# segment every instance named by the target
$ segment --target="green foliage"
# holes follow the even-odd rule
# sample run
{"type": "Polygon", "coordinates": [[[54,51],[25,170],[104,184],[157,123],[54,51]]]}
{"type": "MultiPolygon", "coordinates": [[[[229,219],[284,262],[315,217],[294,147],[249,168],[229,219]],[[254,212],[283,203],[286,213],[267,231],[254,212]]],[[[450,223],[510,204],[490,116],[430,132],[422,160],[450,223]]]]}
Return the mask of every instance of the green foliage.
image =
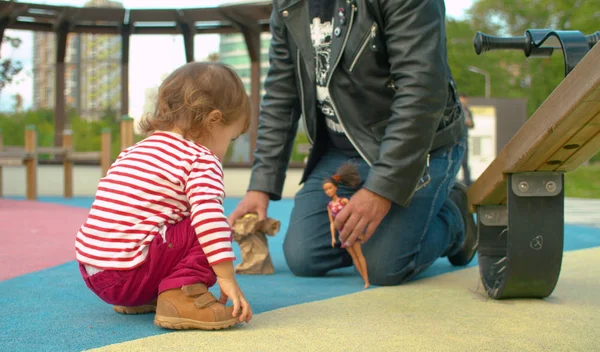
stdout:
{"type": "MultiPolygon", "coordinates": [[[[5,114],[0,114],[0,129],[2,133],[5,146],[24,146],[24,140],[25,126],[30,124],[35,125],[37,133],[38,146],[45,147],[51,147],[54,143],[54,114],[52,110],[43,109],[41,110],[32,110],[21,113],[5,114]]],[[[102,130],[106,128],[110,129],[111,133],[111,156],[114,160],[118,155],[120,151],[120,124],[113,111],[107,110],[99,120],[91,121],[78,117],[74,112],[68,112],[68,119],[71,124],[71,128],[73,132],[73,144],[74,150],[78,152],[95,151],[101,151],[101,140],[102,130]]],[[[139,141],[143,137],[135,135],[134,141],[139,141]]],[[[50,156],[41,155],[39,159],[49,159],[50,156]]]]}
{"type": "Polygon", "coordinates": [[[591,164],[587,166],[583,166],[571,172],[565,173],[565,196],[569,197],[584,198],[593,198],[600,199],[600,164],[596,164],[591,164]]]}
{"type": "Polygon", "coordinates": [[[492,96],[500,98],[525,98],[528,103],[528,116],[531,116],[547,97],[564,78],[564,65],[561,51],[555,51],[551,58],[526,58],[522,51],[494,51],[476,55],[473,46],[473,40],[477,31],[490,35],[507,36],[522,36],[526,29],[548,28],[558,30],[578,30],[586,34],[590,34],[600,29],[596,22],[589,18],[600,19],[600,8],[589,1],[541,0],[525,4],[521,1],[511,0],[500,2],[493,0],[476,0],[464,21],[448,20],[447,27],[449,61],[459,90],[473,96],[484,96],[484,76],[467,71],[469,66],[474,66],[490,72],[492,96]]]}
{"type": "MultiPolygon", "coordinates": [[[[486,52],[478,56],[474,51],[473,40],[478,30],[488,35],[507,36],[522,36],[527,29],[578,30],[587,35],[599,30],[600,10],[595,1],[569,0],[542,0],[525,3],[517,0],[509,0],[501,2],[494,0],[476,0],[468,13],[467,19],[460,21],[449,19],[447,23],[448,48],[449,62],[459,90],[471,96],[485,96],[484,76],[469,71],[467,67],[472,66],[488,71],[491,78],[491,96],[498,98],[521,98],[527,100],[527,111],[528,117],[533,114],[564,78],[564,65],[562,52],[556,49],[551,58],[526,58],[522,51],[509,50],[486,52]]],[[[591,160],[600,162],[600,153],[591,160]]]]}
{"type": "Polygon", "coordinates": [[[297,135],[295,140],[291,158],[291,162],[303,162],[305,157],[307,156],[307,154],[299,152],[298,149],[298,145],[303,144],[309,144],[308,138],[305,133],[299,132],[297,135]]]}
{"type": "MultiPolygon", "coordinates": [[[[448,39],[447,47],[450,65],[459,90],[471,96],[483,96],[485,89],[484,76],[469,71],[469,66],[474,66],[490,73],[492,97],[503,98],[521,98],[527,100],[527,112],[530,117],[561,81],[564,77],[564,65],[561,51],[557,51],[549,58],[526,58],[521,51],[495,51],[476,55],[473,46],[473,40],[477,31],[492,35],[503,35],[522,36],[526,29],[541,28],[568,30],[579,30],[585,34],[589,34],[599,30],[600,10],[595,1],[571,0],[539,0],[525,3],[517,0],[508,0],[501,2],[494,0],[476,0],[463,21],[448,19],[446,26],[448,39]]],[[[52,146],[54,138],[53,113],[47,110],[39,110],[10,115],[0,115],[0,124],[6,145],[22,145],[25,124],[35,124],[38,131],[38,140],[40,146],[52,146]]],[[[73,132],[74,146],[77,151],[100,151],[100,136],[103,128],[108,127],[112,132],[112,156],[117,157],[119,150],[120,137],[118,120],[114,118],[115,114],[108,113],[99,121],[84,121],[70,112],[69,116],[73,132]]],[[[297,152],[297,145],[308,143],[305,134],[299,133],[295,141],[291,159],[294,163],[303,161],[305,154],[297,152]]],[[[225,160],[229,160],[233,149],[229,148],[225,160]]],[[[600,153],[590,161],[600,161],[600,153]]],[[[211,54],[210,60],[219,60],[217,56],[211,54]]],[[[135,136],[135,142],[141,140],[143,136],[135,136]]],[[[19,44],[16,40],[13,46],[19,44]]]]}
{"type": "Polygon", "coordinates": [[[6,146],[24,146],[24,133],[26,125],[30,124],[35,125],[38,136],[38,146],[52,146],[54,138],[54,113],[50,110],[40,110],[38,111],[28,111],[16,114],[0,114],[0,130],[1,128],[5,147],[6,146]]]}

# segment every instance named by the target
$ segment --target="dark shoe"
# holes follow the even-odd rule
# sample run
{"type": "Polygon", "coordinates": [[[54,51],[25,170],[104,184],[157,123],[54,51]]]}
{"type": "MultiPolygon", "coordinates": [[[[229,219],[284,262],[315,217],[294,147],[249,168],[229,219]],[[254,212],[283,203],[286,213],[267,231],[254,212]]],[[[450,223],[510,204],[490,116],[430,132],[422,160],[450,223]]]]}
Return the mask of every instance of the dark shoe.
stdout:
{"type": "Polygon", "coordinates": [[[471,262],[477,250],[477,229],[473,215],[468,211],[467,188],[463,183],[456,182],[450,193],[449,197],[458,207],[462,214],[463,222],[465,225],[465,237],[463,245],[458,253],[448,257],[451,264],[455,266],[465,266],[471,262]]]}

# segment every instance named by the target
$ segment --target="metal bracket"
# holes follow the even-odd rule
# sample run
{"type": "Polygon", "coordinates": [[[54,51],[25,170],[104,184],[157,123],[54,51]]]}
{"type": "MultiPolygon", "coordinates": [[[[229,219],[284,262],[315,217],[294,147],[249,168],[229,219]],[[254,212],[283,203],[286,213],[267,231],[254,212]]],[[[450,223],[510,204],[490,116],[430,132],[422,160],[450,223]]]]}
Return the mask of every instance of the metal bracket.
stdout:
{"type": "Polygon", "coordinates": [[[559,172],[536,172],[509,175],[506,191],[507,204],[487,205],[477,206],[479,239],[478,258],[481,279],[488,295],[494,299],[517,298],[545,298],[553,292],[559,277],[562,262],[564,231],[564,175],[559,172]]]}
{"type": "Polygon", "coordinates": [[[530,29],[526,31],[536,48],[543,51],[545,49],[549,51],[550,55],[539,55],[543,57],[549,57],[554,49],[562,49],[565,71],[565,76],[567,76],[579,62],[584,57],[591,47],[586,36],[582,32],[574,30],[559,30],[555,31],[544,29],[530,29]]]}
{"type": "Polygon", "coordinates": [[[511,183],[514,194],[521,197],[545,197],[558,195],[562,190],[562,172],[526,172],[524,173],[516,173],[511,175],[512,181],[511,183]]]}
{"type": "Polygon", "coordinates": [[[485,206],[480,206],[478,209],[477,219],[482,224],[486,226],[508,226],[508,208],[504,205],[487,205],[485,206]]]}

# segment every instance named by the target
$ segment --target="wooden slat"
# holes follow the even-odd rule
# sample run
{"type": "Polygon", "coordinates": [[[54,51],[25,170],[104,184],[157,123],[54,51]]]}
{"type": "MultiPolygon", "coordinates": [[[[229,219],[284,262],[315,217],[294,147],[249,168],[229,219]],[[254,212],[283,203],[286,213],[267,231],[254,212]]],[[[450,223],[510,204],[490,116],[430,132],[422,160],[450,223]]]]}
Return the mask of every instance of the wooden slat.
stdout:
{"type": "Polygon", "coordinates": [[[587,97],[584,101],[600,101],[600,87],[599,87],[587,97]]]}
{"type": "Polygon", "coordinates": [[[181,9],[182,19],[186,22],[205,22],[222,21],[223,19],[219,12],[218,8],[190,8],[188,9],[181,9]]]}
{"type": "Polygon", "coordinates": [[[83,161],[100,160],[101,154],[101,152],[75,152],[73,153],[66,154],[69,161],[83,161]]]}
{"type": "MultiPolygon", "coordinates": [[[[600,95],[596,94],[600,87],[600,70],[598,64],[600,60],[600,45],[595,45],[563,81],[556,88],[537,110],[500,152],[497,157],[482,174],[475,183],[470,186],[468,196],[472,211],[475,205],[492,204],[502,204],[506,195],[506,174],[525,171],[535,171],[551,157],[558,149],[563,147],[586,123],[590,123],[594,117],[600,110],[600,95]]],[[[587,152],[593,156],[593,148],[589,147],[579,153],[587,152]]],[[[585,160],[585,154],[580,154],[578,160],[585,160]]],[[[579,166],[574,163],[570,163],[572,168],[579,166]]],[[[588,131],[588,135],[594,135],[588,131]]]]}
{"type": "Polygon", "coordinates": [[[580,148],[567,160],[561,166],[556,169],[562,171],[568,171],[573,170],[584,163],[590,159],[590,155],[595,155],[600,149],[600,131],[598,131],[596,135],[584,145],[580,148]]]}
{"type": "Polygon", "coordinates": [[[3,149],[3,151],[8,152],[6,151],[15,152],[25,152],[25,148],[21,146],[4,146],[3,149]]]}
{"type": "Polygon", "coordinates": [[[122,8],[114,8],[92,7],[84,7],[82,8],[78,8],[75,17],[75,21],[88,22],[115,22],[122,23],[124,18],[125,12],[126,10],[122,8]]]}
{"type": "Polygon", "coordinates": [[[0,152],[0,159],[18,159],[16,158],[24,159],[30,156],[29,153],[28,153],[23,150],[7,150],[0,152]]]}
{"type": "Polygon", "coordinates": [[[581,165],[585,160],[578,164],[571,161],[572,157],[576,154],[586,157],[588,159],[594,155],[597,151],[591,151],[587,153],[580,149],[586,146],[589,148],[589,144],[594,144],[594,139],[600,137],[600,111],[594,118],[583,126],[567,141],[559,146],[560,147],[535,171],[552,171],[560,169],[562,171],[572,171],[581,165]]]}
{"type": "MultiPolygon", "coordinates": [[[[129,23],[133,25],[133,34],[179,34],[178,28],[174,25],[158,26],[160,25],[141,26],[141,24],[152,22],[175,22],[179,20],[195,24],[196,28],[203,33],[231,33],[240,31],[232,27],[231,23],[223,20],[222,12],[236,9],[239,13],[243,13],[248,21],[256,21],[264,32],[269,30],[269,19],[272,8],[271,1],[262,1],[258,3],[246,4],[237,4],[229,6],[215,7],[204,7],[181,9],[182,16],[179,15],[179,9],[129,9],[129,23]]],[[[9,23],[8,28],[15,29],[50,32],[54,30],[53,23],[60,17],[70,22],[72,32],[82,33],[113,34],[119,34],[119,29],[124,19],[125,9],[119,8],[105,8],[58,6],[0,1],[0,14],[14,14],[21,11],[23,16],[34,18],[32,23],[21,18],[9,23]],[[24,12],[26,9],[51,11],[47,14],[37,13],[33,14],[24,12]]]]}
{"type": "Polygon", "coordinates": [[[67,149],[66,151],[63,147],[37,147],[36,151],[38,155],[44,154],[63,155],[67,153],[67,149]]]}
{"type": "MultiPolygon", "coordinates": [[[[591,123],[593,119],[600,111],[600,101],[595,102],[583,102],[571,113],[566,116],[555,124],[546,126],[544,139],[532,150],[530,155],[526,162],[514,164],[513,169],[506,170],[510,172],[537,170],[544,167],[547,162],[558,162],[559,165],[563,160],[553,158],[564,146],[570,144],[569,140],[573,138],[583,127],[591,123]]],[[[590,139],[596,133],[588,134],[590,139]]]]}
{"type": "Polygon", "coordinates": [[[177,11],[173,9],[131,9],[129,13],[129,19],[130,23],[141,22],[165,22],[176,21],[178,18],[177,11]]]}
{"type": "Polygon", "coordinates": [[[23,165],[24,161],[24,159],[20,158],[0,158],[0,166],[18,166],[23,165]]]}

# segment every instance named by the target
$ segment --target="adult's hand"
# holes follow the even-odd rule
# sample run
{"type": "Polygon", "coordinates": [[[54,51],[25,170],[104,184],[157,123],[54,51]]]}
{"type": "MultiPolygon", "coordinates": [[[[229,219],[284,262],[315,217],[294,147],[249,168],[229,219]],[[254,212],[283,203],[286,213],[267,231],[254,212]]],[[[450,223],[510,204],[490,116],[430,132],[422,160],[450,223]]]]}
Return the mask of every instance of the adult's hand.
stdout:
{"type": "Polygon", "coordinates": [[[266,219],[267,207],[268,207],[269,197],[266,193],[258,191],[248,191],[242,200],[238,204],[232,213],[228,217],[228,221],[231,226],[233,226],[234,221],[248,213],[257,213],[259,221],[266,219]]]}
{"type": "Polygon", "coordinates": [[[362,188],[352,196],[347,204],[337,215],[334,222],[337,229],[342,229],[340,232],[340,240],[345,248],[353,245],[358,239],[362,243],[368,241],[391,207],[391,201],[377,194],[366,189],[362,188]]]}

